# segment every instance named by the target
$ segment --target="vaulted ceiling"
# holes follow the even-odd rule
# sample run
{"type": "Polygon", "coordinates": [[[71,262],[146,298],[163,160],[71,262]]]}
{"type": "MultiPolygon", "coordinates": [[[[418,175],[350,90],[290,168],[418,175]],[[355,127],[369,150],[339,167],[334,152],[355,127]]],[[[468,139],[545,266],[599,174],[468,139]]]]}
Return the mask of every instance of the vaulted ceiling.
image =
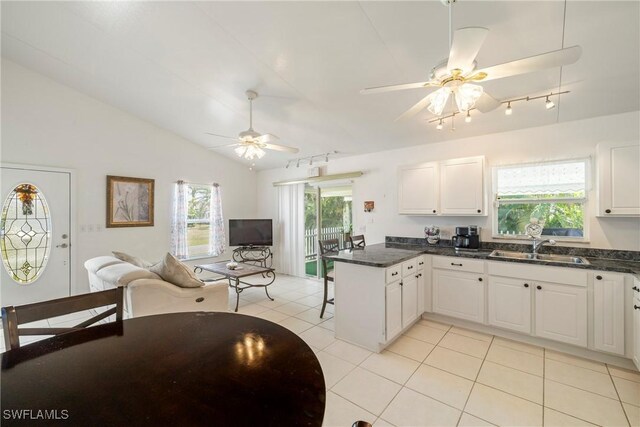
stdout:
{"type": "MultiPolygon", "coordinates": [[[[251,88],[261,94],[254,104],[254,129],[279,135],[281,143],[301,148],[298,155],[270,152],[255,164],[256,169],[283,167],[288,159],[335,151],[344,156],[618,113],[640,110],[640,3],[633,1],[490,1],[459,0],[453,5],[452,27],[482,26],[491,30],[477,58],[480,68],[578,44],[584,52],[577,64],[483,83],[485,90],[500,100],[544,94],[560,89],[572,91],[559,100],[557,109],[545,110],[544,101],[515,103],[513,116],[506,117],[501,108],[487,114],[476,113],[471,124],[456,120],[455,131],[436,129],[427,110],[408,121],[394,123],[394,119],[426,94],[423,89],[364,96],[358,93],[364,87],[427,80],[431,68],[448,55],[449,10],[438,1],[293,2],[2,2],[2,56],[206,147],[222,145],[229,141],[204,134],[210,132],[233,136],[248,127],[248,106],[244,91],[251,88]]],[[[218,152],[240,162],[231,148],[221,148],[218,152]]]]}

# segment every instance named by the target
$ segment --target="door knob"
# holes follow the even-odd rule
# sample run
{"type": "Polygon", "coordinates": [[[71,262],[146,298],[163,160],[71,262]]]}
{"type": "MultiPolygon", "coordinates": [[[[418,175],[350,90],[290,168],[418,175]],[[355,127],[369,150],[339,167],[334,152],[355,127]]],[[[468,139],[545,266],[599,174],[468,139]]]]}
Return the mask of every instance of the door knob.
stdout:
{"type": "Polygon", "coordinates": [[[543,289],[542,288],[542,287],[538,285],[537,288],[539,290],[543,289]]]}
{"type": "Polygon", "coordinates": [[[70,246],[66,243],[63,243],[59,245],[56,245],[57,248],[66,248],[70,246]]]}
{"type": "Polygon", "coordinates": [[[605,213],[609,214],[607,213],[611,213],[611,209],[607,209],[606,208],[605,213]]]}
{"type": "Polygon", "coordinates": [[[640,310],[640,306],[638,306],[634,304],[634,309],[639,310],[640,310]]]}
{"type": "Polygon", "coordinates": [[[633,290],[637,292],[640,292],[640,288],[639,288],[635,286],[633,286],[632,289],[633,290]]]}
{"type": "Polygon", "coordinates": [[[530,287],[529,286],[529,284],[525,283],[524,286],[526,288],[530,287]]]}
{"type": "Polygon", "coordinates": [[[599,275],[597,276],[596,277],[597,280],[602,280],[602,276],[599,275]]]}

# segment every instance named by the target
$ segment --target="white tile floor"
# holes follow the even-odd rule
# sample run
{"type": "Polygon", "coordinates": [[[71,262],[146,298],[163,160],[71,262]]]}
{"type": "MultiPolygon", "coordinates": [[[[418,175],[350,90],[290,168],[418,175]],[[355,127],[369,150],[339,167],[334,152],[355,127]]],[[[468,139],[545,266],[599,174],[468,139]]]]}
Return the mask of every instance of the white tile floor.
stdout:
{"type": "MultiPolygon", "coordinates": [[[[322,283],[314,280],[280,276],[269,290],[275,301],[269,301],[261,288],[251,289],[242,293],[239,312],[273,321],[291,330],[305,340],[316,353],[324,373],[327,390],[327,401],[324,426],[350,426],[355,420],[366,420],[377,426],[480,426],[493,425],[516,426],[556,426],[575,425],[640,426],[640,373],[626,370],[542,348],[422,319],[385,351],[379,355],[334,338],[333,306],[328,306],[324,319],[319,318],[322,296],[322,283]]],[[[88,315],[80,313],[79,317],[67,317],[49,320],[50,324],[73,323],[88,315]]],[[[235,306],[235,292],[230,291],[230,309],[235,306]]]]}

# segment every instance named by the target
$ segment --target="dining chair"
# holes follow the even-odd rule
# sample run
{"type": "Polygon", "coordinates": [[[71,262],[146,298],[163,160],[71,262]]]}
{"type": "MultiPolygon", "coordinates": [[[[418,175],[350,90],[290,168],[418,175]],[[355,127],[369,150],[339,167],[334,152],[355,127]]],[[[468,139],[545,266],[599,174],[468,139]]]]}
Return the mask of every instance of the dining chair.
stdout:
{"type": "Polygon", "coordinates": [[[328,282],[334,282],[334,277],[329,274],[328,260],[324,258],[324,255],[329,254],[337,254],[339,251],[339,243],[338,239],[326,239],[328,240],[318,241],[323,273],[324,291],[323,303],[320,316],[322,319],[327,304],[331,304],[334,305],[334,298],[328,299],[328,282]]]}
{"type": "Polygon", "coordinates": [[[363,248],[366,246],[365,239],[364,235],[358,235],[354,236],[349,236],[349,241],[351,250],[352,249],[359,248],[363,248]]]}
{"type": "Polygon", "coordinates": [[[1,309],[2,324],[4,332],[5,345],[7,350],[21,347],[19,337],[23,335],[57,335],[80,330],[114,314],[117,322],[123,319],[123,287],[117,287],[114,289],[73,296],[18,306],[8,306],[1,309]],[[44,327],[18,328],[19,325],[104,306],[115,305],[115,306],[99,314],[72,327],[44,327]]]}

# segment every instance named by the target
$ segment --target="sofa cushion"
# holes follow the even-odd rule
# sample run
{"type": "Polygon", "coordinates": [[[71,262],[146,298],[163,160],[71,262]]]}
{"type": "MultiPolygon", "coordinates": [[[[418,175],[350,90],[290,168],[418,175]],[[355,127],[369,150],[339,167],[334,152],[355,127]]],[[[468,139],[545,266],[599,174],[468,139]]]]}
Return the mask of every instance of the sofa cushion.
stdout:
{"type": "Polygon", "coordinates": [[[156,273],[164,280],[180,287],[187,288],[201,287],[205,284],[195,276],[192,270],[168,252],[162,261],[149,268],[149,271],[156,273]]]}
{"type": "Polygon", "coordinates": [[[120,264],[116,264],[110,265],[99,270],[96,274],[97,277],[107,283],[119,286],[127,286],[131,281],[144,278],[153,279],[161,279],[158,275],[146,269],[140,268],[128,263],[121,262],[120,264]]]}
{"type": "Polygon", "coordinates": [[[84,266],[88,271],[94,273],[105,267],[116,264],[121,264],[122,261],[112,256],[99,256],[85,261],[84,266]]]}
{"type": "Polygon", "coordinates": [[[155,264],[147,261],[138,257],[133,256],[125,253],[124,252],[112,251],[113,256],[118,259],[129,263],[142,268],[148,268],[155,264]]]}

